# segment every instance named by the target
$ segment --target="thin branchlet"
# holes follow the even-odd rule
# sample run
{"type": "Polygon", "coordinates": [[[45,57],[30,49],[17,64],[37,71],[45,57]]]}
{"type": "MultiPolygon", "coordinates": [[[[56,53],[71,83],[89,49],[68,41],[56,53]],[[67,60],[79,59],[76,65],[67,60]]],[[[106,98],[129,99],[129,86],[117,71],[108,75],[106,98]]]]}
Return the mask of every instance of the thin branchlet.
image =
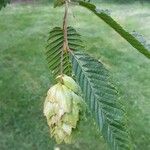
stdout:
{"type": "Polygon", "coordinates": [[[70,1],[66,0],[65,1],[65,11],[63,21],[63,33],[64,37],[63,48],[61,54],[61,70],[60,68],[61,72],[61,75],[63,75],[63,61],[64,53],[67,53],[69,50],[68,42],[67,31],[67,26],[68,12],[68,2],[70,1]]]}
{"type": "Polygon", "coordinates": [[[63,28],[64,38],[63,49],[66,53],[69,49],[68,43],[67,30],[67,23],[68,19],[67,21],[68,17],[68,5],[69,1],[67,0],[65,0],[65,11],[63,23],[63,28]]]}

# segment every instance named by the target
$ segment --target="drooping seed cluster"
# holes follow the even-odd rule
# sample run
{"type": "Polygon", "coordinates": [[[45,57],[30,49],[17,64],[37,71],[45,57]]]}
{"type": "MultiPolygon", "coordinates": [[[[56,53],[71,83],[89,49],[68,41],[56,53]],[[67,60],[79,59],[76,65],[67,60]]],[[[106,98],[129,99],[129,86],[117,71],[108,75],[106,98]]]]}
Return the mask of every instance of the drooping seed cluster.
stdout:
{"type": "Polygon", "coordinates": [[[74,80],[70,77],[66,75],[61,76],[57,77],[62,82],[59,82],[48,90],[47,96],[44,105],[44,115],[46,116],[48,125],[49,125],[50,129],[51,136],[55,138],[57,143],[62,143],[63,141],[66,143],[71,143],[72,136],[72,132],[76,127],[80,117],[80,112],[82,109],[83,101],[81,96],[80,95],[80,88],[74,80]]]}

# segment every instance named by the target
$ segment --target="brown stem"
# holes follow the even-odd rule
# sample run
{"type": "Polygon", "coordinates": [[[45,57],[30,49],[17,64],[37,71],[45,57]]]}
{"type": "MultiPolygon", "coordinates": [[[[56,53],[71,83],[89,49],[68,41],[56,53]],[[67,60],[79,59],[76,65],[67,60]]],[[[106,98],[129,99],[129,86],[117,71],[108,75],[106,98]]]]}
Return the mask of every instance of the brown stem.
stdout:
{"type": "Polygon", "coordinates": [[[68,0],[65,0],[65,13],[63,23],[63,28],[64,38],[63,49],[65,52],[69,51],[68,41],[67,32],[67,24],[68,10],[68,0]]]}
{"type": "Polygon", "coordinates": [[[67,31],[67,24],[68,10],[68,0],[65,0],[65,12],[63,22],[63,32],[64,36],[63,49],[61,55],[61,75],[63,75],[63,61],[64,53],[67,53],[69,50],[68,42],[67,31]]]}

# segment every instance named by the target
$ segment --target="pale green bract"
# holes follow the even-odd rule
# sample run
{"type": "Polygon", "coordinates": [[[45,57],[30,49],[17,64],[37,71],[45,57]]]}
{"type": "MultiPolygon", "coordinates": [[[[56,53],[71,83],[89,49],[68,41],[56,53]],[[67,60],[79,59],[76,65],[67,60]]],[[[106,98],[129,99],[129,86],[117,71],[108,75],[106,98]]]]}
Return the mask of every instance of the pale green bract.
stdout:
{"type": "Polygon", "coordinates": [[[80,94],[81,94],[81,92],[80,88],[74,80],[70,77],[66,75],[62,75],[64,76],[58,76],[57,79],[59,82],[49,89],[47,95],[44,105],[44,116],[46,117],[48,125],[49,125],[50,129],[51,136],[55,138],[56,142],[60,144],[60,143],[64,142],[67,143],[71,143],[72,141],[72,135],[73,129],[75,129],[80,118],[80,112],[83,111],[82,106],[84,105],[83,100],[80,94]]]}

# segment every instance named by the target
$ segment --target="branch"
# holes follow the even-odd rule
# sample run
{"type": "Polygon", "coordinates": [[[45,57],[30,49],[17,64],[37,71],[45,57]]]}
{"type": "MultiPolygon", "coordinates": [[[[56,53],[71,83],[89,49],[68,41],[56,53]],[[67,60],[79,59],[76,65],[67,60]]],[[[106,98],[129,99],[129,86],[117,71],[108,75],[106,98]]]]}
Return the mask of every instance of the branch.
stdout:
{"type": "Polygon", "coordinates": [[[60,73],[61,71],[61,75],[63,75],[63,61],[64,57],[63,59],[64,55],[64,51],[65,52],[69,51],[68,41],[67,32],[67,24],[68,10],[68,0],[65,0],[65,12],[63,22],[63,34],[64,38],[63,45],[63,49],[61,53],[61,65],[60,69],[61,67],[60,73]]]}
{"type": "Polygon", "coordinates": [[[68,0],[65,0],[65,12],[63,22],[63,28],[64,38],[63,49],[64,51],[68,51],[69,49],[68,43],[67,30],[67,24],[68,10],[68,0]]]}
{"type": "Polygon", "coordinates": [[[83,1],[79,1],[79,5],[88,9],[91,11],[100,18],[112,28],[129,43],[141,53],[146,56],[146,57],[150,59],[150,52],[149,48],[138,39],[131,34],[121,27],[119,23],[115,21],[112,17],[108,15],[105,11],[97,9],[96,6],[90,3],[85,2],[83,1]]]}

